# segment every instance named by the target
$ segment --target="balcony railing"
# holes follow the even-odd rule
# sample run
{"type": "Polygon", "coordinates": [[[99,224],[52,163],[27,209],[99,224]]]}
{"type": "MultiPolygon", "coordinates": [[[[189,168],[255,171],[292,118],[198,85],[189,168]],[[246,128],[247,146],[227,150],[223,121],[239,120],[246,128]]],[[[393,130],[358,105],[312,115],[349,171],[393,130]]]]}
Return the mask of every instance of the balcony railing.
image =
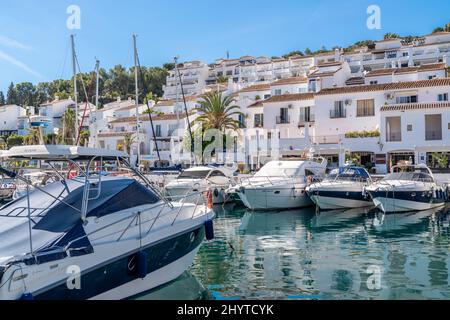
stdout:
{"type": "Polygon", "coordinates": [[[290,116],[277,116],[276,119],[276,124],[289,124],[290,122],[290,116]]]}
{"type": "Polygon", "coordinates": [[[387,133],[386,137],[386,141],[389,142],[400,142],[402,141],[401,132],[390,132],[392,133],[387,133]]]}
{"type": "Polygon", "coordinates": [[[344,110],[338,110],[332,109],[334,110],[330,110],[330,118],[332,119],[345,118],[347,117],[345,108],[344,110]]]}
{"type": "Polygon", "coordinates": [[[299,118],[299,123],[302,124],[306,122],[315,122],[315,115],[313,114],[301,114],[299,118]]]}
{"type": "Polygon", "coordinates": [[[442,131],[437,130],[433,130],[431,131],[426,131],[426,139],[427,141],[442,140],[442,131]]]}
{"type": "Polygon", "coordinates": [[[262,123],[258,122],[260,123],[255,123],[254,126],[254,128],[262,128],[263,127],[263,123],[262,123]]]}

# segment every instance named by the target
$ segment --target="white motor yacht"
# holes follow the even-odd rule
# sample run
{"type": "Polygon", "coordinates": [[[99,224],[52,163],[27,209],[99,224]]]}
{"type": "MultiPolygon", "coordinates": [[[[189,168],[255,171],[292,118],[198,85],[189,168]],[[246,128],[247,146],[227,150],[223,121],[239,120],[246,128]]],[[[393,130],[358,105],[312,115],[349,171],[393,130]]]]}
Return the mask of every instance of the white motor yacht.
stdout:
{"type": "MultiPolygon", "coordinates": [[[[27,146],[13,148],[2,155],[8,161],[37,161],[53,167],[62,180],[42,186],[36,185],[34,191],[0,208],[0,300],[21,299],[29,300],[106,299],[121,299],[128,298],[170,282],[180,276],[191,264],[205,237],[210,240],[213,236],[212,221],[214,214],[209,208],[186,202],[168,202],[141,173],[128,164],[126,152],[65,146],[27,146]],[[106,162],[114,162],[140,178],[102,174],[106,162]],[[59,174],[56,168],[68,169],[72,174],[59,174]]],[[[2,173],[26,183],[28,179],[2,168],[2,173]]]]}
{"type": "Polygon", "coordinates": [[[399,212],[418,211],[431,209],[443,206],[448,199],[448,191],[442,186],[436,183],[435,179],[431,170],[424,164],[415,165],[405,164],[394,166],[389,174],[381,180],[365,188],[366,192],[370,195],[375,205],[384,212],[399,212]]]}
{"type": "Polygon", "coordinates": [[[184,170],[177,178],[168,183],[165,187],[166,192],[172,200],[187,196],[189,200],[193,201],[193,198],[198,198],[198,194],[203,194],[208,191],[212,191],[212,198],[213,204],[221,204],[226,202],[228,198],[225,192],[234,182],[233,175],[233,171],[225,167],[213,166],[197,166],[192,168],[184,170]]]}
{"type": "Polygon", "coordinates": [[[309,184],[318,179],[324,178],[327,165],[327,161],[322,158],[300,161],[271,161],[261,168],[253,177],[241,179],[240,184],[228,190],[228,193],[237,193],[244,204],[248,208],[254,210],[289,209],[312,206],[313,203],[306,192],[306,188],[309,184]]]}
{"type": "Polygon", "coordinates": [[[322,210],[329,210],[353,208],[368,207],[373,206],[372,199],[364,192],[364,188],[373,182],[366,169],[360,167],[348,166],[349,167],[340,168],[332,170],[327,178],[323,181],[308,186],[306,190],[312,201],[322,210]]]}

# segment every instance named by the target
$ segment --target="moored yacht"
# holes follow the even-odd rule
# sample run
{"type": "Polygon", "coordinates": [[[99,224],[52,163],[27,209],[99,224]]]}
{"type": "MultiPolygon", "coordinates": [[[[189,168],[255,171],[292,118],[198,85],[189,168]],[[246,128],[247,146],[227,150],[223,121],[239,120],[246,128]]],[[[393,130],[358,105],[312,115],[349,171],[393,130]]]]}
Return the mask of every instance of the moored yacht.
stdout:
{"type": "Polygon", "coordinates": [[[198,194],[203,194],[208,191],[212,191],[212,198],[213,204],[220,204],[226,202],[228,198],[225,192],[225,190],[233,184],[233,171],[225,167],[213,166],[197,166],[185,170],[175,179],[169,182],[165,187],[166,192],[172,200],[187,196],[192,202],[194,198],[198,198],[198,194]]]}
{"type": "Polygon", "coordinates": [[[271,161],[264,166],[252,177],[242,179],[238,185],[228,190],[229,193],[237,193],[244,204],[248,208],[254,210],[289,209],[312,206],[313,203],[306,193],[306,187],[316,179],[322,179],[325,175],[327,161],[322,158],[299,161],[271,161]]]}
{"type": "Polygon", "coordinates": [[[308,186],[306,190],[311,199],[320,209],[325,210],[366,207],[373,206],[372,199],[364,192],[364,188],[368,186],[372,181],[369,173],[364,168],[351,166],[332,170],[327,178],[323,181],[308,186]]]}
{"type": "MultiPolygon", "coordinates": [[[[29,146],[13,148],[2,155],[9,161],[37,161],[51,166],[62,180],[47,183],[44,187],[35,184],[33,193],[28,191],[26,195],[0,208],[0,300],[19,299],[77,299],[123,299],[149,290],[176,279],[190,266],[204,238],[212,238],[212,221],[214,214],[208,208],[184,201],[168,202],[140,172],[129,165],[126,153],[116,151],[64,146],[29,146]],[[128,172],[132,172],[139,178],[103,174],[103,168],[107,162],[114,162],[128,172]],[[74,174],[63,174],[55,168],[63,168],[74,174]]],[[[27,183],[28,179],[2,168],[3,174],[27,183]]]]}
{"type": "Polygon", "coordinates": [[[408,163],[394,166],[389,174],[381,180],[369,186],[365,189],[371,197],[375,205],[384,212],[402,212],[426,210],[439,207],[444,206],[448,198],[448,191],[437,183],[430,169],[425,164],[413,165],[408,163]]]}

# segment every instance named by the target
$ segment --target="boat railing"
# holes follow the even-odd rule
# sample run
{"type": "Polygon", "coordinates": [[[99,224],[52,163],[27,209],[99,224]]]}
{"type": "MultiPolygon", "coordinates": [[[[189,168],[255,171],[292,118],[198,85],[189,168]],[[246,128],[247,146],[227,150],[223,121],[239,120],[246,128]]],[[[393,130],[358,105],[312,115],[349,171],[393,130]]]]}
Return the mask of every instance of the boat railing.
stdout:
{"type": "Polygon", "coordinates": [[[252,177],[246,177],[240,179],[240,183],[249,186],[259,186],[262,184],[277,185],[281,183],[290,185],[294,186],[297,184],[307,183],[307,178],[302,176],[301,177],[297,176],[254,176],[252,177]]]}
{"type": "MultiPolygon", "coordinates": [[[[88,234],[82,236],[71,241],[64,247],[63,251],[69,251],[70,247],[75,243],[86,238],[88,238],[98,233],[130,219],[131,219],[128,225],[123,230],[115,231],[107,236],[112,236],[115,234],[120,234],[116,241],[120,241],[129,229],[130,230],[133,226],[139,226],[139,229],[143,225],[150,223],[151,224],[148,230],[143,232],[140,230],[140,238],[144,233],[146,237],[152,231],[158,220],[174,215],[174,212],[171,210],[166,213],[163,213],[166,208],[174,209],[170,207],[165,202],[161,202],[156,205],[144,209],[135,213],[134,215],[125,217],[102,227],[88,234]],[[141,218],[142,213],[159,208],[159,210],[155,217],[143,221],[141,218]]],[[[185,201],[180,201],[181,206],[177,210],[174,218],[171,224],[173,227],[185,206],[191,204],[195,205],[191,218],[192,220],[199,214],[199,208],[201,205],[199,200],[204,197],[203,193],[198,192],[196,193],[188,194],[182,198],[187,199],[188,197],[197,196],[197,199],[195,203],[189,203],[185,201]]],[[[70,249],[74,251],[78,249],[70,249]]],[[[206,203],[205,208],[206,210],[206,203]]]]}
{"type": "Polygon", "coordinates": [[[366,178],[360,177],[349,178],[337,177],[338,178],[322,181],[325,182],[331,185],[338,185],[342,183],[343,182],[349,182],[362,184],[367,186],[371,184],[372,182],[370,178],[366,178]]]}

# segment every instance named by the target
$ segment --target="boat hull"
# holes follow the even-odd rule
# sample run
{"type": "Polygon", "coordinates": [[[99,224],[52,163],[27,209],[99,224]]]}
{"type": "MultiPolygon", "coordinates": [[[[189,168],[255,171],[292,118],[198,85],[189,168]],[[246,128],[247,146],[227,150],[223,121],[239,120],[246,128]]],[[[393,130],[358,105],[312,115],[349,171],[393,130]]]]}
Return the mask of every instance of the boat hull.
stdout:
{"type": "Polygon", "coordinates": [[[147,267],[147,275],[142,279],[135,273],[136,263],[133,269],[133,259],[136,259],[136,252],[131,252],[109,262],[81,272],[80,282],[80,289],[69,289],[66,281],[46,288],[33,293],[34,300],[78,300],[95,299],[99,300],[124,299],[150,290],[176,279],[190,266],[205,236],[205,226],[187,231],[182,234],[146,247],[142,251],[146,253],[147,267]]]}
{"type": "Polygon", "coordinates": [[[290,209],[314,206],[313,203],[307,194],[304,188],[283,188],[275,187],[273,188],[246,188],[238,191],[238,194],[241,200],[246,207],[252,210],[262,210],[285,209],[290,209]]]}
{"type": "Polygon", "coordinates": [[[320,192],[319,194],[309,193],[311,199],[319,208],[323,210],[346,209],[359,208],[370,207],[374,205],[372,200],[369,198],[364,196],[362,192],[320,192]]]}
{"type": "Polygon", "coordinates": [[[419,192],[413,192],[409,191],[401,192],[391,192],[380,191],[376,192],[369,192],[373,200],[374,205],[384,212],[389,213],[398,212],[421,211],[440,207],[445,205],[445,199],[434,198],[429,192],[419,192]]]}

